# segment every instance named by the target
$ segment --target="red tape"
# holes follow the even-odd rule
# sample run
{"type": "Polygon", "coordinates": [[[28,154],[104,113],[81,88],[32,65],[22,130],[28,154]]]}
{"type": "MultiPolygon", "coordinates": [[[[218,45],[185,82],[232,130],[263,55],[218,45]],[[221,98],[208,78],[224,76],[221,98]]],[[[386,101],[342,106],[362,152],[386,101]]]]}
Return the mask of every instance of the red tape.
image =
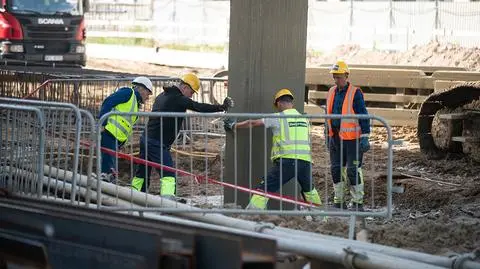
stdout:
{"type": "MultiPolygon", "coordinates": [[[[165,170],[163,171],[175,172],[180,175],[185,176],[191,176],[195,181],[198,185],[202,181],[206,181],[210,183],[219,185],[239,190],[240,191],[258,195],[288,203],[308,207],[316,207],[321,206],[321,204],[313,203],[308,203],[303,201],[297,200],[293,197],[285,195],[281,195],[274,193],[265,192],[237,185],[219,181],[214,179],[203,176],[196,175],[179,169],[167,166],[150,161],[139,158],[128,154],[118,152],[107,148],[101,147],[101,151],[113,156],[117,156],[118,157],[125,160],[132,161],[133,163],[146,165],[155,168],[165,170]]],[[[82,142],[80,143],[86,146],[90,146],[87,142],[82,142]]]]}

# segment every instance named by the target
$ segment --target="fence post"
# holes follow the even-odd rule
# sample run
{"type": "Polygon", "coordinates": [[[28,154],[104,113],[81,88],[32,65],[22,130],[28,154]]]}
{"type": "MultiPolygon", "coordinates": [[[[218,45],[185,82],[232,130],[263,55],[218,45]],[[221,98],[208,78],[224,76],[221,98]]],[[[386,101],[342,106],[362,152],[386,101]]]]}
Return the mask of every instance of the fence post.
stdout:
{"type": "Polygon", "coordinates": [[[353,0],[350,0],[350,22],[349,37],[349,41],[352,42],[352,37],[353,39],[352,35],[353,21],[353,0]]]}
{"type": "Polygon", "coordinates": [[[393,8],[393,0],[389,0],[389,27],[390,25],[389,34],[389,42],[391,45],[393,41],[392,30],[392,29],[394,25],[393,8]]]}
{"type": "Polygon", "coordinates": [[[438,42],[438,37],[437,32],[440,27],[439,14],[439,0],[435,0],[435,41],[438,42]]]}

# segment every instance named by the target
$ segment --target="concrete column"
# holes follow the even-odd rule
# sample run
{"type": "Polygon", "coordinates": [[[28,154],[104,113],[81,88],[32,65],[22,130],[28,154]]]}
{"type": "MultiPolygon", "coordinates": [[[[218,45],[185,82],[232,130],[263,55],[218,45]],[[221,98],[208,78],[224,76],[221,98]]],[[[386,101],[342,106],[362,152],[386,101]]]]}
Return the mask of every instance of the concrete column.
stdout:
{"type": "MultiPolygon", "coordinates": [[[[308,0],[231,0],[230,15],[229,66],[229,95],[235,99],[236,107],[230,112],[255,113],[274,113],[273,97],[277,90],[284,88],[288,88],[292,90],[295,96],[295,106],[302,113],[305,85],[306,43],[307,32],[308,0]]],[[[253,137],[249,140],[249,130],[237,131],[236,140],[231,133],[227,135],[225,180],[231,183],[253,187],[259,182],[258,178],[264,175],[266,170],[265,159],[269,169],[271,165],[270,160],[271,132],[268,130],[266,140],[264,128],[257,127],[253,132],[253,137]],[[263,149],[267,140],[267,152],[263,149]],[[235,178],[235,160],[237,175],[235,178]],[[234,153],[235,143],[237,149],[234,153]]],[[[248,204],[249,195],[241,192],[236,192],[226,188],[225,197],[225,203],[236,202],[244,207],[248,204]]],[[[283,193],[293,195],[294,183],[284,186],[283,193]]],[[[269,205],[274,207],[279,206],[271,201],[269,205]]]]}

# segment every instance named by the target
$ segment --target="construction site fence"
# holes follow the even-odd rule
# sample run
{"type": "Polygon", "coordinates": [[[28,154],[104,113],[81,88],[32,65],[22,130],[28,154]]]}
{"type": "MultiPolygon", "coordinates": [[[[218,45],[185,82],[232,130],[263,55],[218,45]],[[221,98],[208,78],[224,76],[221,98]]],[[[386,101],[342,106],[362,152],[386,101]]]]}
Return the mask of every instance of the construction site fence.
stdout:
{"type": "MultiPolygon", "coordinates": [[[[151,112],[125,113],[109,112],[96,121],[90,112],[77,108],[73,104],[8,98],[0,98],[0,104],[31,108],[37,111],[38,117],[15,117],[16,122],[21,120],[24,124],[11,125],[2,111],[2,146],[3,156],[17,152],[14,158],[2,159],[2,175],[15,172],[17,176],[30,173],[33,182],[37,178],[36,183],[42,182],[44,188],[36,190],[35,194],[60,199],[68,199],[73,203],[95,203],[102,209],[125,211],[133,210],[162,212],[295,215],[308,217],[333,216],[349,218],[352,229],[349,235],[353,236],[356,217],[382,217],[387,218],[391,216],[392,176],[392,147],[394,143],[389,124],[382,118],[366,115],[351,115],[352,118],[378,121],[384,124],[383,145],[373,146],[364,158],[365,205],[368,210],[364,212],[332,208],[333,190],[330,174],[329,154],[325,142],[325,134],[320,127],[312,128],[310,132],[313,161],[310,168],[311,186],[318,190],[321,198],[320,204],[304,201],[300,185],[295,183],[289,187],[279,186],[279,192],[268,192],[257,188],[261,178],[267,176],[267,168],[271,166],[268,148],[271,133],[265,128],[249,128],[242,132],[228,132],[233,136],[227,146],[225,136],[213,136],[207,133],[197,135],[185,145],[175,144],[169,149],[173,160],[173,166],[165,166],[161,160],[141,159],[139,153],[143,150],[147,156],[149,150],[156,153],[139,140],[141,135],[150,136],[146,120],[160,119],[161,122],[169,119],[180,118],[210,122],[215,121],[222,124],[225,117],[233,117],[238,120],[259,118],[279,120],[286,117],[272,114],[190,113],[169,113],[151,112]],[[136,131],[126,144],[117,151],[110,151],[101,145],[101,126],[108,117],[116,114],[126,116],[137,115],[139,120],[135,127],[136,131]],[[165,170],[174,173],[176,180],[176,199],[173,201],[157,197],[161,190],[160,176],[165,170]],[[270,207],[262,211],[245,209],[246,204],[242,197],[250,197],[254,194],[267,197],[271,201],[281,202],[279,208],[270,207]],[[115,156],[115,184],[100,181],[102,152],[115,156]],[[146,192],[140,192],[131,188],[131,181],[139,169],[140,164],[148,172],[152,171],[150,182],[146,182],[146,192]],[[233,191],[234,195],[225,200],[226,190],[233,191]],[[225,160],[226,149],[232,152],[231,159],[225,160]],[[27,146],[20,141],[34,138],[27,146]],[[262,162],[261,171],[252,168],[262,162]],[[385,175],[380,181],[374,175],[385,175]],[[33,154],[23,156],[26,149],[33,154]],[[16,132],[23,135],[12,137],[16,132]],[[240,144],[240,140],[249,142],[240,144]],[[293,193],[286,192],[290,188],[293,193]]],[[[328,119],[346,118],[339,115],[313,115],[289,116],[289,118],[328,119]]],[[[23,185],[11,191],[31,193],[32,189],[23,185]]],[[[8,177],[11,182],[17,182],[15,177],[8,177]]],[[[175,130],[180,130],[180,126],[174,126],[175,130]]]]}
{"type": "MultiPolygon", "coordinates": [[[[77,180],[79,175],[84,175],[89,182],[93,175],[94,145],[81,147],[81,141],[92,141],[95,137],[95,121],[90,112],[80,109],[72,104],[66,103],[26,100],[1,97],[0,102],[3,106],[7,104],[34,109],[40,113],[43,125],[37,128],[37,118],[25,116],[12,117],[11,113],[7,115],[2,110],[2,132],[8,132],[12,136],[2,135],[2,144],[9,145],[4,149],[9,151],[4,156],[8,156],[9,162],[2,165],[2,170],[8,171],[7,174],[23,172],[24,176],[38,174],[35,179],[39,186],[45,185],[37,190],[39,195],[44,195],[61,199],[68,199],[72,202],[79,202],[80,196],[77,192],[77,180]],[[71,183],[57,180],[61,171],[69,171],[71,175],[71,183]],[[45,177],[44,172],[47,174],[52,173],[53,166],[56,170],[54,177],[45,177]],[[28,167],[35,165],[35,171],[28,167]],[[23,124],[12,124],[20,121],[23,124]],[[41,138],[42,142],[34,143],[41,138]],[[32,142],[27,143],[29,138],[32,142]],[[25,153],[28,149],[29,154],[25,153]]],[[[23,187],[10,189],[12,191],[29,192],[23,187]]],[[[10,181],[16,177],[9,177],[10,181]]]]}
{"type": "MultiPolygon", "coordinates": [[[[70,103],[82,109],[88,110],[97,119],[102,104],[104,100],[118,89],[122,87],[131,87],[131,82],[135,77],[131,78],[99,79],[50,79],[43,82],[38,87],[32,88],[27,94],[22,87],[10,87],[10,91],[4,93],[4,96],[55,102],[70,103]]],[[[226,79],[218,78],[200,78],[201,82],[201,87],[199,92],[193,96],[193,100],[204,103],[221,104],[227,95],[227,88],[225,84],[226,79]]],[[[221,124],[204,122],[203,119],[194,119],[198,121],[193,121],[189,118],[185,123],[180,133],[183,143],[190,139],[195,134],[209,133],[219,135],[225,135],[221,124]]],[[[153,93],[148,100],[143,104],[142,110],[151,111],[155,98],[163,91],[163,87],[176,85],[180,82],[179,78],[161,77],[150,77],[153,84],[153,93]]]]}
{"type": "Polygon", "coordinates": [[[17,192],[40,196],[42,195],[42,185],[38,179],[43,177],[44,156],[45,142],[45,119],[43,113],[37,108],[29,106],[16,105],[0,103],[0,186],[8,189],[17,192]]]}
{"type": "MultiPolygon", "coordinates": [[[[265,234],[265,238],[276,239],[279,251],[297,254],[349,268],[454,268],[479,269],[478,252],[455,255],[450,257],[438,256],[407,250],[363,242],[347,240],[341,238],[278,227],[270,223],[261,223],[233,218],[218,214],[207,214],[215,212],[249,214],[244,209],[219,207],[210,203],[209,192],[202,193],[204,187],[213,184],[251,193],[252,189],[231,184],[227,178],[217,177],[224,168],[210,176],[207,168],[196,168],[188,174],[180,163],[176,163],[178,178],[185,176],[184,181],[177,181],[179,191],[183,190],[184,195],[195,187],[202,197],[194,202],[194,196],[184,196],[190,200],[186,204],[162,198],[154,192],[145,193],[134,191],[128,184],[131,166],[119,164],[119,174],[127,179],[127,184],[118,179],[116,184],[101,182],[92,171],[98,170],[99,140],[101,121],[106,120],[106,115],[97,123],[90,112],[62,103],[6,98],[0,98],[0,187],[14,194],[12,198],[1,198],[2,204],[9,199],[14,203],[5,207],[8,213],[4,218],[9,224],[2,231],[12,228],[17,236],[20,229],[27,229],[37,237],[44,234],[48,237],[47,241],[59,239],[57,220],[65,219],[58,214],[63,207],[61,203],[68,203],[78,206],[114,211],[152,219],[204,229],[209,228],[216,231],[231,232],[253,236],[253,232],[265,234]],[[28,225],[32,218],[20,218],[20,206],[15,197],[29,196],[36,199],[53,200],[59,204],[42,207],[44,203],[33,203],[31,208],[22,207],[22,211],[44,215],[51,213],[55,221],[51,222],[43,217],[28,225]],[[158,212],[170,212],[180,218],[159,215],[158,212]],[[75,168],[75,156],[78,156],[79,168],[75,168]],[[195,177],[201,183],[189,185],[195,177]]],[[[392,169],[392,147],[394,143],[390,127],[382,118],[366,116],[351,116],[359,119],[364,118],[385,123],[383,144],[375,143],[364,163],[370,163],[375,170],[367,173],[366,182],[373,181],[373,172],[386,172],[386,178],[382,181],[385,192],[376,195],[386,194],[386,210],[376,212],[332,211],[327,208],[328,200],[324,200],[323,205],[307,214],[325,216],[346,216],[355,221],[355,216],[389,217],[391,213],[392,169]],[[387,156],[380,155],[381,149],[387,156]]],[[[231,114],[197,115],[178,113],[135,113],[140,117],[190,117],[221,118],[228,116],[238,120],[253,118],[275,118],[273,114],[231,114]]],[[[312,149],[323,148],[324,130],[312,130],[312,149]]],[[[233,153],[248,152],[266,155],[265,149],[255,148],[251,145],[237,150],[233,143],[233,153]]],[[[85,219],[85,209],[80,216],[73,213],[79,208],[70,208],[72,220],[91,223],[93,219],[85,219]]],[[[142,161],[133,154],[117,154],[118,159],[129,163],[142,161]]],[[[301,115],[305,118],[344,119],[350,116],[301,115]]],[[[317,186],[328,185],[328,179],[320,173],[315,175],[317,186]]],[[[263,212],[250,212],[266,214],[289,214],[281,211],[268,210],[263,212]]],[[[321,166],[325,162],[314,158],[313,166],[321,166]]],[[[187,158],[194,162],[198,161],[191,150],[187,158]]],[[[209,156],[203,156],[199,162],[207,164],[209,156]]],[[[205,140],[193,141],[205,145],[209,138],[205,136],[205,140]]],[[[294,209],[292,214],[299,215],[306,212],[294,209]]],[[[374,208],[372,201],[367,199],[366,206],[374,208]]],[[[178,238],[176,232],[170,230],[172,238],[178,238]]],[[[71,238],[71,234],[62,233],[63,238],[71,238]]],[[[302,199],[294,198],[293,202],[300,204],[302,199]]],[[[210,151],[209,147],[203,149],[205,154],[210,151]]],[[[95,250],[97,257],[101,247],[95,250]]],[[[145,163],[155,167],[159,164],[145,163]]],[[[271,200],[280,198],[272,195],[271,200]]],[[[267,140],[264,133],[263,144],[267,140]]],[[[320,156],[328,154],[320,151],[320,156]]],[[[253,141],[249,135],[246,140],[253,141]]],[[[218,151],[222,147],[213,147],[218,151]]],[[[253,129],[245,132],[251,134],[253,129]]],[[[290,198],[284,196],[285,202],[290,198]]],[[[219,144],[226,142],[220,139],[219,144]]]]}
{"type": "MultiPolygon", "coordinates": [[[[379,117],[367,115],[356,115],[348,116],[320,114],[291,116],[273,114],[203,113],[149,113],[145,112],[133,113],[110,112],[100,118],[96,134],[100,134],[100,126],[111,116],[115,115],[145,117],[150,121],[157,119],[160,123],[179,118],[203,118],[222,122],[227,117],[232,117],[239,121],[249,119],[280,120],[288,118],[306,118],[310,121],[314,119],[320,120],[353,118],[379,122],[383,124],[383,145],[374,145],[364,157],[363,179],[364,185],[366,211],[360,211],[353,207],[347,210],[333,208],[333,188],[330,161],[324,131],[321,127],[310,131],[311,144],[313,155],[310,174],[311,180],[308,187],[317,189],[322,201],[318,204],[305,201],[299,184],[292,185],[292,195],[284,190],[288,189],[280,184],[278,194],[257,187],[261,180],[268,176],[268,169],[271,165],[268,148],[270,137],[269,131],[265,128],[257,129],[250,127],[242,131],[231,132],[232,140],[220,139],[206,135],[197,137],[188,144],[187,148],[171,150],[174,166],[163,165],[162,157],[156,160],[150,157],[146,160],[139,158],[139,152],[143,151],[146,156],[162,156],[160,149],[148,146],[137,137],[131,139],[135,141],[118,153],[101,148],[101,135],[97,136],[97,175],[100,171],[100,157],[102,152],[109,153],[116,158],[116,168],[117,174],[116,183],[107,197],[108,210],[140,210],[130,205],[112,201],[112,196],[144,206],[143,211],[170,212],[186,212],[244,214],[292,215],[318,218],[330,216],[344,217],[350,220],[350,235],[353,236],[356,217],[391,217],[392,207],[392,148],[394,144],[390,127],[386,121],[379,117]],[[172,201],[165,199],[152,202],[150,194],[157,195],[161,193],[161,177],[165,171],[173,173],[176,179],[176,199],[172,201]],[[247,210],[245,201],[241,201],[240,196],[244,195],[250,197],[254,194],[266,197],[272,201],[280,202],[279,208],[268,208],[264,210],[247,210]],[[151,182],[145,181],[145,192],[139,192],[131,187],[132,179],[141,172],[151,175],[151,182]],[[233,152],[230,156],[234,160],[225,158],[225,150],[233,152]],[[260,171],[252,169],[259,163],[263,164],[260,171]],[[235,192],[227,199],[227,190],[235,192]],[[384,175],[383,179],[378,180],[377,175],[384,175]],[[239,140],[248,141],[242,144],[239,140]],[[150,174],[155,170],[157,174],[150,174]]],[[[162,127],[157,131],[150,130],[145,126],[136,126],[145,131],[141,134],[147,137],[155,137],[156,132],[161,132],[161,128],[173,128],[178,130],[179,126],[162,127]]],[[[159,145],[166,145],[160,136],[160,141],[154,141],[159,145]]],[[[359,160],[358,142],[355,159],[359,160]]],[[[278,180],[282,182],[288,180],[281,175],[278,180]]],[[[358,184],[361,180],[357,173],[355,179],[358,184]]],[[[346,156],[340,152],[339,158],[343,160],[346,156]]],[[[98,192],[98,201],[104,201],[98,192]]],[[[292,180],[298,177],[296,170],[292,180]]],[[[349,191],[345,190],[345,199],[349,191]]],[[[341,152],[344,144],[340,143],[341,152]]]]}
{"type": "MultiPolygon", "coordinates": [[[[395,50],[404,50],[433,41],[458,44],[462,46],[473,47],[479,43],[480,29],[478,19],[480,12],[480,3],[473,1],[466,2],[424,1],[350,1],[337,2],[327,1],[309,1],[307,48],[312,51],[319,50],[329,50],[344,44],[357,44],[365,48],[395,50]],[[330,37],[328,42],[324,42],[326,36],[330,37]],[[345,20],[337,20],[338,16],[345,20]]],[[[95,0],[92,4],[92,9],[86,16],[88,36],[98,38],[135,38],[146,39],[145,43],[160,46],[167,44],[198,45],[216,46],[225,49],[229,41],[230,1],[193,1],[181,0],[159,1],[150,0],[133,3],[105,3],[95,0]],[[188,22],[181,19],[189,18],[188,22]]]]}

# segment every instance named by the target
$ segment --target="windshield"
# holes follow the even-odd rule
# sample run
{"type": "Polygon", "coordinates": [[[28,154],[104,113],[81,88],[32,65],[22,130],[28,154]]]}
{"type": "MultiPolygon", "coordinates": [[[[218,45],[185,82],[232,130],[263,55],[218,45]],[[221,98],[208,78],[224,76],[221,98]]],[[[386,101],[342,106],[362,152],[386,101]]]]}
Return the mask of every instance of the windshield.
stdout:
{"type": "Polygon", "coordinates": [[[8,7],[11,12],[19,13],[46,14],[54,14],[77,15],[82,15],[83,11],[82,4],[82,0],[10,0],[8,3],[8,7]]]}

